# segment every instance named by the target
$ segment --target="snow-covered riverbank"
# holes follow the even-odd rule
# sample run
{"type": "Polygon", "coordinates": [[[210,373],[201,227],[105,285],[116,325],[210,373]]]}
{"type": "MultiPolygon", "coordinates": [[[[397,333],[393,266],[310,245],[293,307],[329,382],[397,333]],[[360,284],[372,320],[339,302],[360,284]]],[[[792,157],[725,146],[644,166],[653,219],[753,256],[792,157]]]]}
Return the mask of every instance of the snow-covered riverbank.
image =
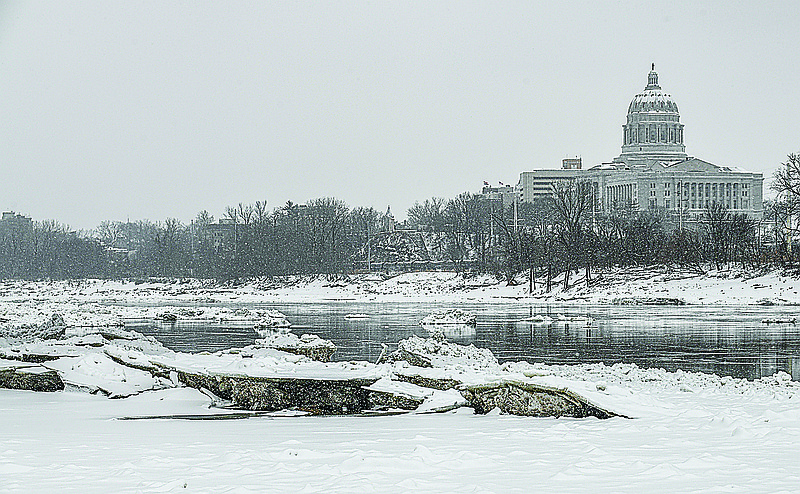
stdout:
{"type": "Polygon", "coordinates": [[[118,420],[122,417],[211,414],[209,398],[190,388],[178,388],[151,392],[118,401],[82,393],[40,393],[0,390],[0,491],[12,493],[43,492],[235,492],[239,493],[350,492],[612,493],[627,492],[678,493],[703,492],[794,493],[800,483],[800,472],[793,452],[800,439],[800,403],[796,388],[782,379],[753,383],[724,380],[706,376],[657,372],[620,366],[614,369],[595,366],[566,370],[572,378],[581,375],[596,384],[625,391],[639,405],[639,418],[583,419],[528,418],[493,414],[481,416],[463,408],[446,414],[379,417],[257,417],[241,420],[118,420]]]}
{"type": "MultiPolygon", "coordinates": [[[[44,369],[57,371],[70,387],[61,392],[0,391],[0,492],[487,492],[794,492],[800,480],[793,451],[800,437],[800,384],[782,373],[753,381],[696,373],[644,369],[631,364],[554,366],[521,362],[499,365],[488,350],[445,345],[436,340],[410,339],[404,348],[420,356],[427,355],[432,368],[420,368],[402,360],[379,365],[362,362],[327,364],[262,347],[200,355],[179,354],[166,349],[153,340],[115,327],[100,330],[73,328],[62,339],[7,342],[7,356],[21,358],[23,354],[62,357],[42,363],[44,369]],[[170,369],[219,375],[309,378],[381,378],[369,388],[396,392],[445,405],[460,404],[457,410],[437,414],[419,413],[374,417],[363,416],[299,417],[284,413],[264,415],[215,407],[211,397],[196,389],[179,385],[170,369]],[[628,418],[535,418],[500,414],[498,410],[476,416],[455,390],[433,391],[397,379],[407,375],[485,385],[503,381],[570,390],[628,418]],[[144,372],[154,364],[170,378],[144,372]]],[[[39,365],[18,360],[0,360],[0,367],[33,369],[39,365]]]]}
{"type": "MultiPolygon", "coordinates": [[[[505,302],[509,300],[603,304],[622,304],[673,299],[689,304],[741,305],[758,304],[792,305],[800,304],[800,279],[777,272],[752,273],[739,270],[698,272],[678,269],[657,267],[604,270],[594,274],[588,287],[581,276],[573,274],[569,290],[563,290],[562,275],[553,280],[551,292],[546,292],[543,280],[538,278],[535,290],[530,294],[527,277],[519,276],[512,286],[489,275],[476,275],[447,272],[423,272],[386,275],[377,273],[330,277],[322,276],[288,277],[232,283],[219,283],[209,280],[118,281],[96,280],[50,281],[0,281],[0,303],[100,303],[106,305],[152,305],[188,304],[200,306],[218,303],[254,303],[339,301],[346,300],[385,302],[419,301],[442,302],[505,302]]],[[[127,312],[123,317],[143,315],[142,307],[127,312]]],[[[218,317],[209,313],[206,317],[218,317]]]]}
{"type": "MultiPolygon", "coordinates": [[[[522,362],[499,365],[487,357],[470,357],[472,370],[459,363],[429,373],[485,385],[498,379],[570,390],[628,418],[533,418],[499,414],[477,415],[464,406],[448,413],[363,417],[314,417],[260,416],[212,407],[212,398],[173,379],[120,365],[123,361],[143,367],[153,364],[184,371],[307,377],[320,371],[380,379],[373,389],[421,393],[390,378],[404,367],[358,363],[322,364],[263,348],[194,356],[167,351],[155,342],[101,337],[94,332],[121,333],[120,319],[153,319],[168,313],[179,318],[257,322],[268,314],[250,304],[336,300],[388,301],[599,303],[628,304],[677,300],[690,304],[796,304],[800,282],[775,272],[756,276],[734,273],[695,274],[657,270],[625,270],[599,274],[588,290],[583,284],[545,294],[541,287],[531,296],[523,279],[514,287],[485,276],[466,277],[452,273],[413,273],[394,276],[361,275],[332,281],[322,277],[250,282],[235,286],[198,281],[131,282],[127,281],[0,282],[0,345],[31,349],[44,343],[16,343],[28,332],[52,325],[54,312],[62,316],[71,353],[42,369],[58,372],[71,383],[67,391],[44,393],[0,389],[0,492],[439,492],[797,492],[800,470],[792,453],[800,438],[800,385],[784,373],[751,381],[705,374],[641,368],[631,364],[555,366],[522,362]],[[97,389],[119,400],[75,391],[97,389]]],[[[3,361],[5,368],[21,365],[16,361],[3,361]]]]}

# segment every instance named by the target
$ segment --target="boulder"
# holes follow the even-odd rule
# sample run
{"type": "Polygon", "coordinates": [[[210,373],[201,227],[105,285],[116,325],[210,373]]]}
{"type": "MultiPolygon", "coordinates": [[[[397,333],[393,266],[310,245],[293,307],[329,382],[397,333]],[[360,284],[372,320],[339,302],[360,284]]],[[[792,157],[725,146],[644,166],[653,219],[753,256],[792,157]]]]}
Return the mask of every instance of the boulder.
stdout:
{"type": "Polygon", "coordinates": [[[32,367],[6,368],[0,370],[0,388],[34,391],[48,392],[64,390],[65,386],[57,372],[45,369],[38,366],[32,367]]]}
{"type": "Polygon", "coordinates": [[[475,386],[466,386],[459,388],[462,394],[477,414],[484,414],[496,408],[504,413],[523,416],[550,417],[559,417],[563,416],[581,418],[592,416],[603,419],[618,415],[591,403],[584,398],[568,390],[517,382],[501,382],[475,386]]]}
{"type": "Polygon", "coordinates": [[[424,376],[419,374],[409,373],[404,373],[401,369],[395,371],[394,378],[399,381],[410,383],[422,387],[440,390],[446,390],[455,388],[461,384],[461,382],[455,379],[449,378],[443,378],[424,376]]]}
{"type": "Polygon", "coordinates": [[[323,362],[329,362],[337,347],[331,341],[323,339],[316,335],[310,334],[304,334],[299,337],[292,333],[273,333],[262,339],[256,340],[256,345],[261,347],[272,348],[289,353],[305,356],[313,360],[323,362]]]}
{"type": "Polygon", "coordinates": [[[359,379],[338,380],[271,378],[246,376],[194,374],[178,371],[177,376],[179,381],[187,386],[206,390],[223,399],[231,401],[238,408],[257,411],[277,411],[287,409],[296,409],[319,415],[335,415],[359,413],[371,407],[368,391],[363,388],[374,383],[377,379],[359,379]]]}
{"type": "Polygon", "coordinates": [[[371,409],[390,409],[415,410],[423,403],[424,398],[414,397],[396,393],[381,391],[369,391],[368,398],[371,409]]]}
{"type": "Polygon", "coordinates": [[[441,335],[435,335],[431,338],[423,338],[415,336],[399,341],[397,350],[385,358],[385,362],[393,362],[404,361],[414,366],[420,367],[451,368],[455,367],[482,370],[499,369],[499,364],[496,358],[489,349],[475,347],[471,344],[466,346],[447,342],[441,335]]]}

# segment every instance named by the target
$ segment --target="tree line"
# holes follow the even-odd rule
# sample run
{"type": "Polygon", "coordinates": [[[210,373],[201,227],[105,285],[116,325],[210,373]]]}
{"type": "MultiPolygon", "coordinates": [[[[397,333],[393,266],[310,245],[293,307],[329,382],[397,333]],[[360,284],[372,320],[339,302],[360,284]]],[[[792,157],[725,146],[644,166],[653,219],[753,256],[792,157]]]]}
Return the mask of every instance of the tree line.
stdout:
{"type": "Polygon", "coordinates": [[[352,207],[335,198],[317,198],[301,204],[291,202],[269,209],[265,201],[228,207],[219,220],[203,210],[188,225],[171,218],[159,223],[145,220],[132,222],[104,221],[91,233],[77,233],[52,220],[0,225],[0,278],[72,278],[191,277],[225,279],[298,274],[341,274],[412,262],[445,263],[455,269],[491,272],[512,282],[520,272],[528,273],[531,283],[541,280],[549,286],[557,273],[565,273],[561,280],[569,287],[571,273],[580,273],[588,284],[597,268],[634,265],[673,264],[695,268],[736,264],[753,267],[766,264],[796,265],[800,248],[793,248],[800,224],[791,220],[800,216],[800,157],[791,154],[776,174],[773,188],[779,193],[778,200],[765,203],[763,220],[759,222],[713,203],[690,226],[680,223],[663,209],[639,210],[626,203],[605,210],[599,209],[591,182],[584,180],[556,181],[551,195],[530,203],[507,205],[482,195],[465,192],[451,199],[432,198],[413,204],[404,223],[395,226],[393,218],[372,208],[352,207]]]}

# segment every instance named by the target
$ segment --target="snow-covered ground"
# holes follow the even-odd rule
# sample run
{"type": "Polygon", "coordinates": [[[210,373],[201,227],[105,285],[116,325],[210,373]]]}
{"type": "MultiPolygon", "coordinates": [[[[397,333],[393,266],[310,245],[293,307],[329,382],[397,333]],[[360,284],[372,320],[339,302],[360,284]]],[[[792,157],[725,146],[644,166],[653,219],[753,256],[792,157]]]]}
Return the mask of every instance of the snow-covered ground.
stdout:
{"type": "Polygon", "coordinates": [[[655,299],[677,299],[689,304],[724,305],[771,304],[779,305],[800,304],[800,279],[774,271],[755,273],[737,270],[697,272],[670,268],[621,268],[595,272],[588,288],[580,275],[573,273],[569,290],[563,290],[560,276],[554,280],[551,292],[545,292],[544,280],[539,278],[533,294],[529,293],[527,277],[518,276],[516,285],[509,286],[490,275],[466,275],[450,272],[423,272],[392,275],[364,274],[340,277],[332,281],[323,276],[305,277],[289,277],[272,280],[256,280],[234,285],[202,280],[151,281],[147,282],[92,280],[39,282],[33,281],[0,281],[0,308],[12,303],[26,303],[46,311],[44,304],[95,304],[128,306],[120,317],[151,317],[155,312],[167,310],[184,311],[179,317],[191,317],[186,308],[167,307],[171,304],[190,304],[203,311],[196,318],[205,319],[242,317],[233,314],[217,313],[221,309],[207,306],[216,303],[256,303],[337,301],[348,300],[383,302],[417,301],[440,302],[507,302],[512,299],[527,302],[559,302],[603,304],[640,302],[655,299]]]}
{"type": "MultiPolygon", "coordinates": [[[[510,362],[496,369],[491,360],[480,360],[493,371],[549,386],[567,387],[601,405],[634,418],[586,419],[521,417],[497,414],[475,415],[468,407],[445,413],[368,417],[295,417],[236,415],[210,407],[211,399],[198,391],[131,371],[92,349],[98,337],[81,326],[106,326],[113,333],[120,319],[154,318],[167,312],[181,318],[259,322],[265,314],[213,305],[337,300],[473,302],[632,303],[678,300],[691,304],[800,304],[800,281],[775,272],[756,275],[737,272],[694,274],[683,271],[626,269],[600,273],[588,289],[581,283],[564,292],[558,284],[546,295],[540,283],[532,297],[523,278],[513,287],[487,276],[466,277],[452,273],[413,273],[394,276],[361,275],[331,282],[322,277],[252,282],[230,287],[202,281],[137,283],[116,281],[0,282],[0,327],[10,339],[48,324],[54,313],[61,314],[76,352],[48,365],[85,390],[102,389],[116,400],[71,389],[53,393],[0,390],[0,492],[560,492],[699,492],[792,493],[800,491],[800,466],[794,452],[800,442],[800,385],[783,373],[753,381],[703,374],[644,369],[629,364],[562,366],[510,362]],[[210,418],[224,412],[228,420],[210,418]]],[[[223,352],[221,358],[163,355],[159,359],[191,367],[206,360],[241,370],[249,366],[253,355],[223,352]]],[[[385,372],[372,364],[351,364],[375,375],[385,372]]],[[[149,354],[163,351],[151,342],[135,347],[149,354]]],[[[139,357],[129,346],[115,357],[139,357]]],[[[282,358],[280,366],[301,361],[296,358],[282,358]]],[[[0,367],[18,365],[6,360],[0,367]]]]}
{"type": "Polygon", "coordinates": [[[677,303],[712,305],[800,305],[800,279],[774,271],[758,274],[737,270],[699,274],[690,271],[661,268],[628,268],[602,271],[594,275],[589,286],[573,273],[571,287],[564,291],[559,277],[554,281],[551,292],[546,292],[542,280],[538,280],[536,290],[530,294],[527,280],[521,277],[511,286],[488,275],[466,275],[449,272],[408,273],[391,276],[377,274],[355,275],[330,281],[324,276],[283,278],[276,280],[257,280],[234,285],[220,284],[205,280],[180,280],[143,282],[95,280],[60,281],[0,281],[0,330],[24,330],[38,327],[50,319],[53,313],[61,314],[68,326],[112,326],[121,324],[121,319],[172,319],[230,321],[244,321],[263,326],[273,325],[276,320],[268,309],[220,307],[214,304],[246,305],[340,301],[376,302],[507,303],[517,301],[524,303],[614,304],[677,303]]]}
{"type": "Polygon", "coordinates": [[[593,385],[629,394],[628,405],[637,409],[637,418],[587,419],[530,418],[492,414],[479,416],[464,408],[445,414],[372,417],[255,417],[239,420],[201,420],[167,419],[119,420],[125,417],[211,414],[208,397],[188,388],[167,389],[114,400],[78,392],[40,393],[0,390],[0,491],[12,493],[47,492],[253,492],[399,493],[412,492],[560,493],[575,492],[608,493],[631,492],[674,493],[698,492],[795,493],[800,485],[800,467],[794,452],[800,442],[800,398],[797,387],[783,376],[752,383],[697,374],[650,371],[630,366],[551,368],[569,378],[589,378],[593,385]]]}

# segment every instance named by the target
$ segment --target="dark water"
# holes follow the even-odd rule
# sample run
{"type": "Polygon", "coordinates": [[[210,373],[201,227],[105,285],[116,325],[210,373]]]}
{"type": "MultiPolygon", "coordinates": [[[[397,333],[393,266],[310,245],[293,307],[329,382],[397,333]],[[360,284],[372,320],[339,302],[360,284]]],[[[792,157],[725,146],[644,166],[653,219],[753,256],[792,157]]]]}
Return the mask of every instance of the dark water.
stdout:
{"type": "MultiPolygon", "coordinates": [[[[526,360],[532,362],[558,363],[621,362],[673,370],[700,371],[753,379],[784,370],[800,381],[800,316],[797,324],[762,324],[763,319],[791,318],[800,312],[800,308],[750,307],[699,307],[533,306],[514,304],[460,304],[460,308],[478,315],[477,327],[452,329],[447,334],[449,340],[491,349],[500,361],[526,360]],[[595,320],[590,325],[557,322],[547,326],[521,321],[534,314],[589,316],[595,320]]],[[[452,305],[424,303],[360,303],[332,302],[316,304],[285,304],[268,306],[284,312],[294,325],[292,331],[299,334],[312,333],[333,341],[339,347],[333,358],[340,360],[377,360],[384,343],[392,351],[399,340],[413,335],[428,336],[427,331],[418,324],[420,319],[434,310],[452,305]],[[369,319],[345,319],[345,314],[366,313],[369,319]]],[[[251,324],[196,322],[158,323],[138,321],[126,323],[127,327],[154,336],[170,348],[181,351],[212,351],[251,344],[258,337],[251,324]]]]}

